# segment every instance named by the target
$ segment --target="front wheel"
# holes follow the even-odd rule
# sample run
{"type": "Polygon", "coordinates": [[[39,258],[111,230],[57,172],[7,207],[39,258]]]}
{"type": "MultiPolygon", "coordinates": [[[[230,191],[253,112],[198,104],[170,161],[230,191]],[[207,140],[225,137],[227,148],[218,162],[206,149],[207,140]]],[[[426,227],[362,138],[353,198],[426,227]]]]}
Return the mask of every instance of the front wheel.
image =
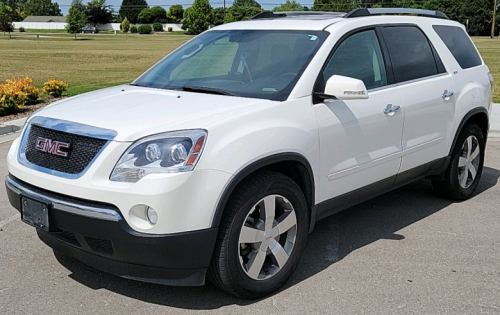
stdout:
{"type": "Polygon", "coordinates": [[[209,280],[222,289],[241,298],[256,298],[264,296],[278,290],[290,278],[298,264],[302,252],[306,243],[308,232],[308,217],[307,204],[301,190],[293,180],[282,174],[269,171],[262,171],[245,180],[236,190],[230,198],[220,225],[219,234],[214,254],[208,274],[209,280]]]}
{"type": "Polygon", "coordinates": [[[485,145],[485,141],[483,133],[480,127],[476,124],[472,123],[465,126],[459,136],[455,147],[453,150],[450,163],[445,173],[445,181],[433,181],[433,188],[441,195],[448,198],[458,200],[464,200],[470,198],[478,186],[482,172],[484,160],[485,145]]]}

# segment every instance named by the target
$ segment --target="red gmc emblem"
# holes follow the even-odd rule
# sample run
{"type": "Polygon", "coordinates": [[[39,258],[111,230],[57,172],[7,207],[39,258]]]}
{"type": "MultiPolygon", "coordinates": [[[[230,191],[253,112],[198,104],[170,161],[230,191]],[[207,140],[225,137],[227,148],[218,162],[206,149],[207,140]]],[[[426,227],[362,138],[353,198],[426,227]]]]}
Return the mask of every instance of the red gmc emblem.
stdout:
{"type": "Polygon", "coordinates": [[[35,148],[40,151],[64,157],[68,157],[68,152],[63,151],[60,149],[65,148],[69,148],[71,144],[58,141],[55,141],[51,139],[41,138],[43,137],[39,137],[36,139],[36,143],[35,148]]]}

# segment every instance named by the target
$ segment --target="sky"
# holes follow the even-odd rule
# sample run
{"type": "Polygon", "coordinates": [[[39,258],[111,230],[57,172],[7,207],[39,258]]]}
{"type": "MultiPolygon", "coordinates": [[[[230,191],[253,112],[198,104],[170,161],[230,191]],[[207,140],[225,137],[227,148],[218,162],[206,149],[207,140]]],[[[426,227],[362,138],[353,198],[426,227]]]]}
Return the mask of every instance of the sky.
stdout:
{"type": "MultiPolygon", "coordinates": [[[[186,8],[192,5],[194,0],[146,0],[150,7],[157,6],[162,6],[168,11],[169,6],[176,4],[182,4],[186,8]]],[[[287,0],[266,0],[258,1],[264,9],[269,10],[283,3],[287,0]]],[[[69,9],[71,4],[72,0],[52,0],[52,2],[57,2],[59,6],[62,11],[63,15],[67,15],[69,9]]],[[[112,5],[117,12],[123,0],[106,0],[106,5],[112,5]]],[[[209,0],[212,7],[223,7],[223,0],[209,0]]],[[[304,0],[302,1],[296,1],[302,4],[303,1],[305,6],[306,4],[315,2],[312,0],[304,0]]],[[[229,7],[235,0],[226,0],[226,7],[229,7]]],[[[89,0],[83,0],[83,4],[89,2],[89,0]]]]}

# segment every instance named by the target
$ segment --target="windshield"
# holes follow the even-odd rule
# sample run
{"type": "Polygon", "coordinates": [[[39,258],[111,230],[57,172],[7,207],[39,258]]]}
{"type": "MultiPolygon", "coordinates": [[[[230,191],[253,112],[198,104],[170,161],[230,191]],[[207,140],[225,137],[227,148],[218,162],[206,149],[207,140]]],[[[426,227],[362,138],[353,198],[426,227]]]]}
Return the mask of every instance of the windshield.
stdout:
{"type": "Polygon", "coordinates": [[[288,96],[302,73],[327,36],[328,32],[320,31],[251,30],[233,30],[229,31],[211,31],[201,34],[162,60],[131,84],[135,85],[155,88],[181,90],[203,93],[217,94],[278,100],[285,100],[288,96]]]}

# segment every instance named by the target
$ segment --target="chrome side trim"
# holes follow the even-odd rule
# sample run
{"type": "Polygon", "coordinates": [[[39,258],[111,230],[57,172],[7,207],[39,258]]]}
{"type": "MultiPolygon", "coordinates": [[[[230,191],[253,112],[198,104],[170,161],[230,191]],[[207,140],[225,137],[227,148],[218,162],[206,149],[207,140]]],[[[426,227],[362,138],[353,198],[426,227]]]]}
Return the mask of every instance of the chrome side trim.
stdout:
{"type": "Polygon", "coordinates": [[[117,132],[113,130],[105,129],[77,123],[56,119],[37,116],[28,121],[27,125],[21,137],[21,141],[19,147],[18,162],[22,165],[41,172],[69,179],[76,179],[81,177],[93,164],[97,158],[107,146],[116,136],[117,132]],[[39,166],[28,161],[26,157],[26,145],[32,125],[34,125],[49,129],[98,139],[109,140],[94,157],[83,171],[77,174],[70,174],[62,172],[39,166]]]}
{"type": "Polygon", "coordinates": [[[11,176],[7,176],[5,181],[7,188],[19,195],[48,203],[54,209],[86,217],[105,220],[118,222],[122,219],[121,215],[114,210],[78,204],[62,200],[36,192],[29,188],[12,179],[11,176]]]}
{"type": "Polygon", "coordinates": [[[368,92],[373,92],[385,90],[391,88],[404,86],[408,84],[416,83],[427,80],[441,77],[451,75],[448,73],[441,73],[439,74],[433,75],[416,79],[407,81],[405,81],[384,86],[375,88],[368,90],[368,92]]]}

